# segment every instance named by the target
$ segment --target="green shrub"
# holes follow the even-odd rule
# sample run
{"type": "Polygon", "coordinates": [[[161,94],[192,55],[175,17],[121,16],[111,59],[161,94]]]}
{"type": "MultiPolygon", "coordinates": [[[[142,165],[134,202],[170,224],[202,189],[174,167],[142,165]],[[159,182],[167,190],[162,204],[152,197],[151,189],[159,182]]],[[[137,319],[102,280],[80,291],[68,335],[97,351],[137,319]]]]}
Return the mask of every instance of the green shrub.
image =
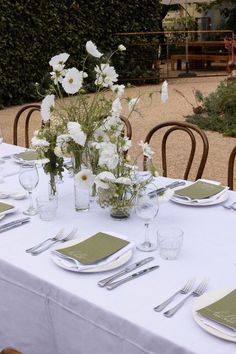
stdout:
{"type": "Polygon", "coordinates": [[[201,114],[196,114],[189,116],[187,116],[186,120],[191,123],[197,124],[200,128],[213,131],[217,131],[224,134],[226,136],[236,137],[236,80],[225,80],[221,82],[215,92],[206,97],[202,97],[202,106],[203,110],[201,114]]]}
{"type": "MultiPolygon", "coordinates": [[[[48,63],[51,57],[62,52],[70,53],[69,64],[77,67],[81,61],[81,57],[85,55],[84,48],[86,41],[91,40],[95,42],[100,50],[113,50],[117,44],[121,42],[121,38],[113,35],[117,32],[146,31],[158,31],[159,1],[151,0],[132,0],[123,2],[119,0],[59,0],[55,1],[37,0],[0,0],[0,35],[0,106],[4,106],[24,103],[38,99],[34,84],[41,81],[50,69],[48,63]]],[[[119,67],[125,72],[125,62],[130,61],[125,53],[119,67]]],[[[132,72],[136,67],[126,69],[132,72]]],[[[139,62],[143,60],[139,52],[139,62]]],[[[141,70],[146,70],[144,65],[141,70]]]]}

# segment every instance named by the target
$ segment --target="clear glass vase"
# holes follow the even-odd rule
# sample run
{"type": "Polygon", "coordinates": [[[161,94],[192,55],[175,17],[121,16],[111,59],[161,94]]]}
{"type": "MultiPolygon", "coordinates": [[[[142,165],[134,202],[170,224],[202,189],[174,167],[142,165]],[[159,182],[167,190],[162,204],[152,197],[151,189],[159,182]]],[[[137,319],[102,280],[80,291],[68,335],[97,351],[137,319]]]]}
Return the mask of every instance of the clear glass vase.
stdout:
{"type": "Polygon", "coordinates": [[[130,210],[131,210],[130,206],[125,205],[121,205],[117,204],[112,206],[110,212],[111,217],[118,220],[124,220],[129,218],[130,214],[130,210]]]}
{"type": "Polygon", "coordinates": [[[88,211],[90,208],[90,188],[83,188],[79,187],[74,181],[74,187],[75,205],[75,210],[79,212],[84,211],[88,211]]]}

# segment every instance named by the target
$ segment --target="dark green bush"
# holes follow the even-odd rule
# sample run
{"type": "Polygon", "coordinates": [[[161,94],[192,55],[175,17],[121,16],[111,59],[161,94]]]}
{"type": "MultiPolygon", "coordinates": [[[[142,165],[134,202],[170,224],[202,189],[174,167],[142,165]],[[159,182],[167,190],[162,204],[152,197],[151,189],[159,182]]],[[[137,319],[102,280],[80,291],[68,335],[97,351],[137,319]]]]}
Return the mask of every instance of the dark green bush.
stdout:
{"type": "MultiPolygon", "coordinates": [[[[71,54],[69,64],[78,66],[85,54],[84,47],[87,40],[95,41],[100,50],[113,49],[121,42],[121,38],[113,35],[117,32],[150,31],[158,31],[159,1],[151,0],[128,0],[124,1],[116,0],[78,0],[74,1],[58,0],[51,1],[41,0],[0,0],[0,78],[1,82],[0,89],[0,106],[4,106],[23,103],[38,99],[34,86],[35,82],[41,82],[50,69],[48,62],[52,56],[65,51],[71,54]]],[[[120,69],[125,71],[125,64],[128,60],[125,52],[120,63],[120,69]]],[[[131,73],[136,67],[126,69],[131,73]]],[[[155,57],[155,50],[150,54],[155,57]]],[[[142,58],[139,53],[140,63],[142,58]]]]}
{"type": "Polygon", "coordinates": [[[201,128],[208,130],[215,131],[222,133],[226,136],[236,137],[236,79],[231,80],[225,80],[221,82],[216,91],[212,93],[208,96],[202,98],[202,106],[203,110],[201,114],[195,114],[186,118],[188,122],[196,124],[201,128]]]}

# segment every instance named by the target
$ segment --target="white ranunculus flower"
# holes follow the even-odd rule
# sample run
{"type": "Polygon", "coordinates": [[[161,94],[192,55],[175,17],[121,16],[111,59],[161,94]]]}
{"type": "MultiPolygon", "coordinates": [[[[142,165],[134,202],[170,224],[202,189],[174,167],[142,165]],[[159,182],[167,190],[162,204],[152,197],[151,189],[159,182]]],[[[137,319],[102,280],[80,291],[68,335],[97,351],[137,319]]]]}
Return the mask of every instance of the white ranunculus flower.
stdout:
{"type": "Polygon", "coordinates": [[[118,50],[123,51],[127,50],[126,49],[126,47],[122,44],[121,44],[118,46],[118,50]]]}
{"type": "Polygon", "coordinates": [[[121,177],[117,178],[115,182],[118,184],[131,185],[132,183],[131,179],[127,177],[121,177]]]}
{"type": "Polygon", "coordinates": [[[53,95],[48,95],[42,100],[41,107],[41,115],[43,122],[45,122],[46,123],[49,119],[50,121],[51,113],[53,112],[55,104],[55,96],[53,95]]]}
{"type": "Polygon", "coordinates": [[[50,144],[47,140],[43,139],[40,139],[34,136],[31,140],[31,145],[34,147],[49,147],[50,145],[50,144]]]}
{"type": "Polygon", "coordinates": [[[116,93],[117,96],[120,97],[124,94],[125,87],[126,86],[122,84],[120,85],[116,84],[118,85],[113,85],[111,86],[111,90],[115,93],[116,93]]]}
{"type": "Polygon", "coordinates": [[[66,93],[70,94],[74,94],[78,92],[82,86],[83,80],[83,72],[75,68],[70,68],[72,69],[68,69],[65,76],[62,81],[62,85],[66,93]]]}
{"type": "Polygon", "coordinates": [[[110,172],[105,171],[103,172],[102,172],[95,177],[95,183],[97,188],[108,189],[109,189],[109,184],[105,182],[114,182],[115,180],[115,176],[110,172]]]}
{"type": "Polygon", "coordinates": [[[100,154],[98,164],[101,167],[107,167],[107,168],[112,170],[115,169],[119,161],[119,156],[117,152],[117,147],[115,144],[107,143],[103,143],[101,144],[100,145],[100,154]]]}
{"type": "Polygon", "coordinates": [[[143,152],[144,153],[142,154],[150,159],[152,158],[152,156],[154,153],[148,143],[145,143],[141,140],[139,144],[139,146],[141,146],[143,152]]]}
{"type": "Polygon", "coordinates": [[[161,100],[164,104],[168,99],[168,82],[165,80],[162,85],[161,94],[161,100]]]}
{"type": "Polygon", "coordinates": [[[98,51],[97,47],[92,41],[88,41],[86,44],[86,49],[88,53],[94,57],[99,58],[103,55],[103,54],[98,51]]]}
{"type": "Polygon", "coordinates": [[[51,60],[49,62],[50,66],[52,66],[55,72],[55,68],[59,65],[63,65],[66,62],[70,55],[66,53],[62,53],[60,54],[55,56],[51,58],[51,60]]]}
{"type": "Polygon", "coordinates": [[[100,85],[104,87],[108,87],[113,85],[114,82],[117,82],[118,78],[118,74],[116,72],[114,67],[109,65],[110,64],[104,63],[106,64],[101,64],[99,68],[98,64],[95,68],[96,76],[95,84],[98,85],[100,85]]]}
{"type": "Polygon", "coordinates": [[[57,145],[54,149],[54,154],[58,157],[60,158],[63,157],[63,153],[60,147],[58,146],[57,145]]]}
{"type": "Polygon", "coordinates": [[[140,99],[138,98],[132,98],[134,99],[130,99],[128,103],[128,107],[130,113],[131,112],[135,109],[135,106],[139,103],[140,99]]]}
{"type": "Polygon", "coordinates": [[[82,169],[81,171],[76,174],[75,174],[74,178],[75,184],[78,188],[83,189],[89,189],[92,185],[94,182],[95,177],[90,169],[82,169]]]}
{"type": "Polygon", "coordinates": [[[84,146],[87,138],[86,134],[82,131],[81,126],[79,123],[75,122],[68,122],[67,124],[67,128],[70,135],[73,140],[78,144],[82,146],[84,146]]]}

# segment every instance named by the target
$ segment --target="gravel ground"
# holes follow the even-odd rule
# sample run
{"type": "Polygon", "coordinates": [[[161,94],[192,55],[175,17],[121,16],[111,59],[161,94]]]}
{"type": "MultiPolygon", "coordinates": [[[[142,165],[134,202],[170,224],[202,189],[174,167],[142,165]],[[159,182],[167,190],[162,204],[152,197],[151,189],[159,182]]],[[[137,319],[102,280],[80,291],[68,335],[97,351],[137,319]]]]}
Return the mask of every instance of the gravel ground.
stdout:
{"type": "MultiPolygon", "coordinates": [[[[141,93],[139,108],[141,116],[136,114],[130,118],[133,132],[133,146],[131,150],[131,154],[136,155],[139,153],[138,142],[144,139],[149,130],[158,123],[170,120],[184,121],[186,115],[192,114],[192,107],[180,94],[176,92],[176,89],[182,92],[189,102],[196,106],[194,94],[194,90],[199,89],[205,96],[216,89],[219,83],[225,77],[194,77],[196,78],[175,79],[169,80],[169,100],[165,104],[160,101],[160,85],[153,85],[127,89],[126,94],[130,97],[135,97],[141,93]],[[151,101],[147,94],[151,92],[153,93],[151,101]]],[[[223,183],[227,183],[227,170],[229,154],[235,145],[235,138],[224,137],[219,133],[207,131],[206,133],[209,141],[210,148],[207,163],[204,171],[203,178],[217,180],[223,183]]],[[[188,145],[187,141],[182,139],[180,135],[176,134],[176,136],[172,139],[168,148],[168,158],[171,162],[171,168],[168,174],[179,179],[183,176],[179,163],[183,163],[186,158],[181,159],[177,150],[185,151],[188,145]]],[[[3,132],[5,142],[12,143],[13,127],[13,123],[16,112],[19,110],[20,106],[16,106],[0,110],[0,122],[3,132]]],[[[39,125],[39,118],[35,116],[34,122],[31,127],[32,133],[39,125]]],[[[155,154],[155,160],[161,175],[161,165],[158,159],[158,151],[155,154]]],[[[23,128],[20,128],[20,136],[19,145],[24,145],[23,138],[23,128]]],[[[195,180],[195,174],[191,174],[189,180],[195,180]]],[[[125,108],[124,115],[127,115],[125,108]]]]}

